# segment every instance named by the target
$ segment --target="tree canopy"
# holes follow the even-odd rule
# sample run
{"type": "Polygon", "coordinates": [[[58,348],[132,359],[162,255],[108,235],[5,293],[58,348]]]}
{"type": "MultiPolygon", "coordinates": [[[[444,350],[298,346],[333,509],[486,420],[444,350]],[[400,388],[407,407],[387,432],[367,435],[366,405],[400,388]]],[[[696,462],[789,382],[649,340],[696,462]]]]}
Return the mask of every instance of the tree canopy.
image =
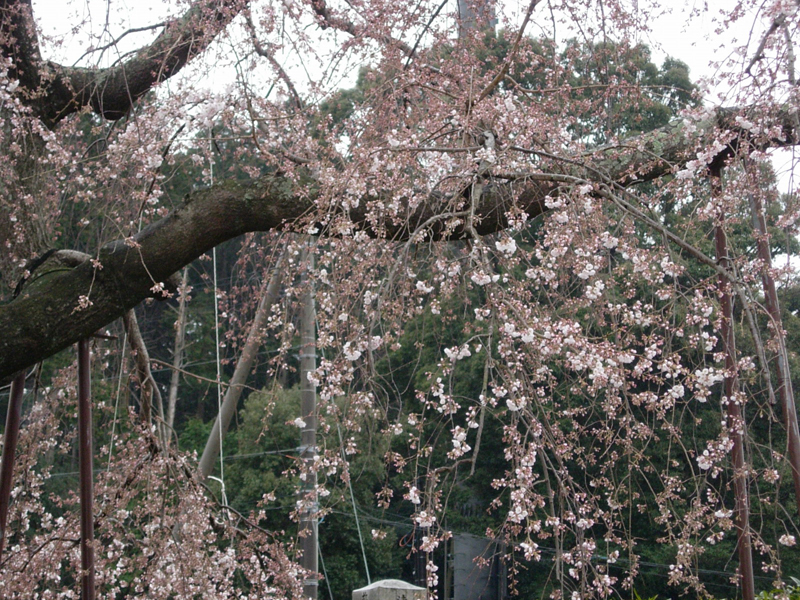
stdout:
{"type": "MultiPolygon", "coordinates": [[[[773,151],[798,144],[798,114],[794,48],[800,9],[783,1],[686,10],[691,18],[708,18],[732,55],[696,86],[686,65],[669,57],[657,65],[647,44],[660,4],[554,1],[473,9],[500,22],[459,22],[458,7],[447,3],[194,1],[163,3],[148,17],[109,2],[52,34],[35,2],[0,0],[0,238],[3,242],[0,317],[0,379],[31,371],[7,538],[16,551],[0,555],[2,597],[68,598],[77,582],[76,497],[62,488],[52,470],[70,465],[77,401],[70,345],[92,339],[99,433],[97,486],[98,582],[108,597],[300,597],[306,575],[296,562],[292,519],[303,519],[293,489],[318,499],[333,542],[355,550],[357,538],[342,519],[345,505],[375,524],[364,560],[386,575],[400,576],[398,539],[431,589],[441,588],[436,560],[453,531],[479,533],[498,542],[522,592],[555,598],[633,597],[636,589],[653,589],[646,566],[656,564],[676,591],[723,596],[790,587],[796,570],[800,499],[800,437],[793,391],[797,326],[793,265],[798,210],[794,190],[778,190],[773,151]],[[200,450],[226,394],[243,407],[222,450],[247,457],[208,482],[189,452],[200,450]],[[308,346],[300,314],[312,296],[318,309],[311,325],[319,364],[301,374],[308,346]],[[320,421],[314,459],[288,441],[311,419],[320,421]],[[315,390],[320,402],[314,415],[299,415],[293,384],[315,390]],[[725,88],[725,105],[712,103],[711,87],[725,88]],[[150,415],[163,392],[172,409],[150,415]],[[732,39],[742,25],[751,31],[747,43],[732,39]],[[775,253],[787,254],[786,269],[772,264],[775,253]],[[172,367],[171,383],[152,370],[172,367]]],[[[357,581],[360,566],[339,557],[343,580],[332,579],[338,597],[357,581]]]]}

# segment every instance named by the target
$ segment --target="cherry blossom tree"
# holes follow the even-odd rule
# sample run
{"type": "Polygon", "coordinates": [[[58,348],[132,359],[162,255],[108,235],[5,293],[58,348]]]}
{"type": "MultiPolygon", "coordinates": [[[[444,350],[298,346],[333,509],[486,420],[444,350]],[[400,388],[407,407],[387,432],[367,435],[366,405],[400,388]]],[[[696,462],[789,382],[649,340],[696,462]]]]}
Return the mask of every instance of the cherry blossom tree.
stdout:
{"type": "MultiPolygon", "coordinates": [[[[42,29],[32,2],[0,1],[1,226],[5,304],[0,305],[0,374],[7,379],[94,335],[96,363],[117,358],[125,346],[104,330],[144,300],[189,294],[174,274],[228,239],[253,233],[242,243],[242,263],[258,261],[266,282],[281,254],[285,303],[248,299],[273,311],[251,331],[235,327],[250,317],[225,314],[233,339],[278,339],[272,373],[291,366],[295,305],[313,288],[319,364],[307,380],[317,388],[320,455],[293,468],[321,499],[350,476],[349,457],[366,452],[364,431],[372,433],[390,474],[374,505],[409,512],[431,589],[439,584],[434,555],[451,534],[446,521],[453,490],[470,485],[490,460],[492,537],[504,541],[512,572],[552,557],[553,578],[544,593],[558,599],[631,595],[642,568],[640,531],[655,530],[676,589],[711,595],[703,574],[710,549],[736,538],[729,576],[747,598],[765,586],[785,590],[794,567],[800,500],[800,443],[791,377],[792,357],[778,291],[792,282],[792,267],[775,268],[771,253],[791,249],[798,215],[794,192],[777,194],[770,152],[797,144],[798,116],[794,48],[800,16],[797,3],[741,1],[713,12],[689,11],[712,21],[731,54],[696,91],[645,83],[640,39],[658,39],[649,27],[665,9],[657,3],[551,1],[495,6],[499,29],[458,25],[457,5],[439,3],[191,1],[164,4],[158,23],[140,23],[110,2],[57,37],[42,29]],[[175,179],[190,172],[195,178],[183,199],[170,194],[175,179]],[[426,348],[410,335],[423,322],[435,332],[426,348]],[[751,29],[748,42],[736,41],[727,32],[743,25],[751,29]],[[312,236],[314,261],[301,261],[301,247],[312,236]],[[711,103],[711,87],[725,89],[725,105],[711,103]],[[213,170],[221,154],[236,168],[213,170]],[[357,87],[347,77],[361,68],[357,87]]],[[[293,562],[284,537],[264,527],[271,490],[252,514],[237,514],[195,475],[196,464],[150,430],[148,420],[109,439],[97,456],[110,467],[97,477],[97,585],[110,597],[301,597],[305,572],[293,562]]],[[[74,366],[37,376],[20,440],[1,584],[4,597],[73,598],[79,570],[76,497],[52,498],[41,492],[51,473],[38,457],[70,448],[75,400],[74,366]]],[[[151,378],[146,359],[135,367],[142,386],[151,378]]],[[[249,365],[232,384],[241,392],[249,365]]],[[[493,12],[476,6],[471,18],[493,12]]]]}

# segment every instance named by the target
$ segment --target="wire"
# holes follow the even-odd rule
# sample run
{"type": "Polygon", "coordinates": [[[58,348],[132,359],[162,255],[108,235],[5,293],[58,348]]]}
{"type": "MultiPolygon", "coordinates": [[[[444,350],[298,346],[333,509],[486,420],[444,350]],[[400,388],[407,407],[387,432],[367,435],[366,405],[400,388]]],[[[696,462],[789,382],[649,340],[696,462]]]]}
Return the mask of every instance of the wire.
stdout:
{"type": "MultiPolygon", "coordinates": [[[[353,513],[356,523],[360,546],[368,585],[371,585],[371,578],[368,565],[362,533],[352,486],[352,479],[349,475],[349,471],[350,467],[344,447],[340,426],[337,419],[337,432],[339,440],[341,454],[344,461],[347,466],[348,474],[347,482],[353,508],[353,513]]],[[[324,359],[324,347],[321,352],[324,359]]]]}
{"type": "MultiPolygon", "coordinates": [[[[299,448],[288,448],[290,449],[285,449],[244,454],[230,455],[224,457],[224,461],[231,461],[268,455],[284,455],[291,458],[291,456],[285,453],[290,452],[295,452],[299,450],[299,448]]],[[[74,476],[80,475],[78,471],[72,472],[60,472],[52,473],[47,477],[52,478],[74,476]]],[[[95,469],[95,472],[103,472],[108,470],[108,468],[104,469],[95,469]]]]}
{"type": "Polygon", "coordinates": [[[347,482],[353,508],[353,512],[356,523],[357,529],[368,585],[371,585],[371,579],[366,555],[365,548],[358,515],[352,485],[352,479],[349,475],[349,463],[344,448],[340,427],[337,420],[337,429],[342,457],[348,469],[348,473],[347,482]]]}
{"type": "Polygon", "coordinates": [[[323,571],[324,578],[326,582],[330,600],[334,600],[332,592],[330,585],[330,581],[328,577],[326,568],[323,556],[321,551],[321,547],[319,543],[319,538],[318,536],[317,546],[318,554],[323,571]]]}
{"type": "Polygon", "coordinates": [[[229,461],[234,460],[249,458],[251,458],[268,455],[278,455],[280,454],[285,455],[290,452],[300,452],[302,448],[296,447],[295,448],[291,448],[269,451],[258,452],[252,453],[232,455],[226,456],[225,460],[229,461]]]}
{"type": "Polygon", "coordinates": [[[120,359],[119,375],[118,377],[114,411],[109,447],[108,466],[110,467],[112,459],[115,439],[115,431],[117,423],[118,411],[121,388],[122,378],[125,366],[125,355],[127,347],[127,331],[125,331],[123,338],[123,344],[120,359]]]}
{"type": "MultiPolygon", "coordinates": [[[[412,532],[415,528],[413,524],[410,520],[407,522],[394,521],[368,515],[362,515],[362,518],[366,520],[387,525],[391,525],[396,528],[400,529],[401,528],[412,532]]],[[[333,509],[328,512],[333,514],[337,514],[350,517],[351,513],[333,509]]]]}
{"type": "MultiPolygon", "coordinates": [[[[217,421],[219,429],[219,453],[220,475],[218,480],[221,486],[221,494],[224,505],[228,504],[226,493],[224,473],[223,435],[222,426],[222,416],[221,412],[222,404],[221,363],[220,352],[219,323],[219,292],[217,276],[217,255],[215,246],[212,250],[213,271],[215,336],[216,366],[217,400],[218,410],[217,421]]],[[[213,160],[210,159],[210,182],[213,187],[213,160]]]]}

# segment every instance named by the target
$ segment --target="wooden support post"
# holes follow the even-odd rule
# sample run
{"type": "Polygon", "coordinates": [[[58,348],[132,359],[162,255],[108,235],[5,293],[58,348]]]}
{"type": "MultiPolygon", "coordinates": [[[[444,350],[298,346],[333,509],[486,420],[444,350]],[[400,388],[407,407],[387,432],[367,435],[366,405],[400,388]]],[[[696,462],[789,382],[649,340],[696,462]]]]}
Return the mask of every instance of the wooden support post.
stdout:
{"type": "Polygon", "coordinates": [[[4,437],[2,464],[0,468],[0,558],[5,545],[6,532],[11,493],[13,482],[13,471],[21,417],[21,411],[25,380],[25,372],[20,372],[14,379],[11,385],[4,437]]]}
{"type": "MultiPolygon", "coordinates": [[[[731,457],[733,464],[733,481],[735,501],[735,522],[737,533],[737,547],[739,562],[739,570],[743,600],[754,600],[755,596],[751,536],[749,520],[749,493],[748,472],[744,450],[745,428],[743,407],[739,403],[739,391],[734,329],[733,328],[733,303],[730,281],[721,274],[718,279],[718,286],[722,311],[721,334],[724,353],[726,370],[724,382],[724,393],[726,398],[727,428],[732,444],[731,457]]],[[[724,216],[720,216],[719,222],[715,228],[715,242],[716,258],[720,266],[730,272],[731,266],[727,237],[724,228],[724,216]]],[[[719,169],[714,169],[711,176],[712,194],[718,198],[721,194],[721,178],[719,169]]]]}
{"type": "Polygon", "coordinates": [[[81,600],[95,600],[95,579],[93,513],[93,470],[92,413],[90,387],[90,360],[89,339],[78,342],[78,426],[81,528],[81,600]]]}

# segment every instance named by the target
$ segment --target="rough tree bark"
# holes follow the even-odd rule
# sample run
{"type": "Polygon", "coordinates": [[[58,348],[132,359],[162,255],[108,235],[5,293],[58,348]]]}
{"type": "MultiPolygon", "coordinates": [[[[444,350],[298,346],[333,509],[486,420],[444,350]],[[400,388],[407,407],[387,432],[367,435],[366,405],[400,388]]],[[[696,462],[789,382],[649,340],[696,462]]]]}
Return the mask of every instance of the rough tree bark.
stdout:
{"type": "Polygon", "coordinates": [[[130,109],[134,103],[157,84],[176,74],[195,56],[204,50],[210,42],[245,7],[245,0],[205,0],[195,3],[181,16],[166,23],[160,35],[149,45],[141,49],[127,60],[112,67],[100,69],[69,67],[42,59],[30,0],[1,0],[0,5],[0,53],[12,59],[14,65],[10,73],[30,92],[28,103],[34,114],[50,127],[72,114],[87,106],[94,112],[112,120],[122,118],[130,109]]]}
{"type": "MultiPolygon", "coordinates": [[[[25,288],[18,298],[0,309],[0,379],[5,379],[99,330],[154,293],[162,282],[214,246],[246,232],[280,229],[312,210],[316,197],[313,178],[297,183],[277,172],[246,183],[229,181],[189,194],[183,204],[168,215],[130,238],[109,243],[96,252],[97,261],[86,261],[69,270],[54,272],[25,288]]],[[[694,155],[680,121],[655,131],[626,140],[624,147],[607,147],[570,159],[589,168],[563,162],[558,173],[529,174],[516,180],[502,179],[485,186],[475,211],[475,228],[479,234],[488,234],[506,228],[506,209],[516,206],[533,218],[546,211],[545,197],[557,195],[562,188],[595,180],[630,186],[666,175],[694,155]]],[[[447,201],[433,197],[410,212],[403,225],[386,224],[381,232],[373,231],[367,218],[367,199],[348,213],[355,225],[373,235],[382,235],[391,240],[406,240],[425,223],[428,238],[442,237],[447,221],[447,201]]],[[[723,108],[694,129],[714,132],[721,128],[736,132],[733,117],[740,112],[723,108]]],[[[772,145],[783,146],[795,143],[794,114],[785,114],[782,134],[772,145]]],[[[469,233],[458,227],[447,235],[449,240],[467,237],[469,233]]],[[[729,147],[720,153],[726,156],[732,151],[729,147]]]]}

